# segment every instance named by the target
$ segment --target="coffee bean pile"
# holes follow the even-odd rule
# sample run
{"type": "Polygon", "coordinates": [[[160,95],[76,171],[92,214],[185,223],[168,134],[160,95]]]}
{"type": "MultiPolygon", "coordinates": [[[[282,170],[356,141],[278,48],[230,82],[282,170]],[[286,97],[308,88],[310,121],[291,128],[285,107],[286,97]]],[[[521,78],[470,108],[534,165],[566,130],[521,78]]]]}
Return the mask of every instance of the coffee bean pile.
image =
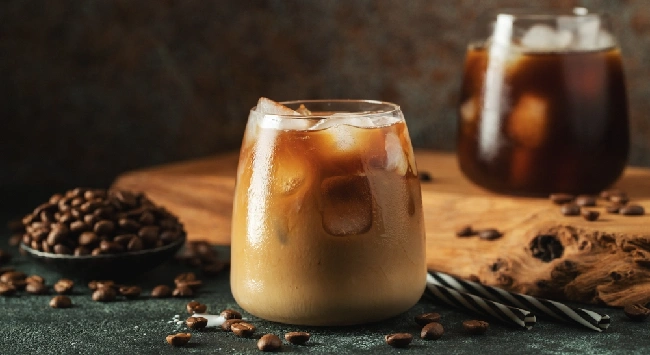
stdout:
{"type": "Polygon", "coordinates": [[[601,192],[598,196],[592,195],[581,195],[575,196],[570,194],[560,193],[550,194],[549,199],[554,203],[561,206],[559,211],[565,216],[581,216],[588,221],[597,221],[602,212],[590,208],[599,207],[598,200],[602,200],[607,203],[604,207],[604,211],[610,214],[617,214],[625,216],[637,216],[644,215],[645,211],[643,207],[639,205],[629,203],[630,199],[624,191],[618,190],[608,190],[601,192]]]}
{"type": "Polygon", "coordinates": [[[470,225],[465,225],[456,230],[456,237],[470,237],[477,236],[481,239],[485,240],[489,240],[489,241],[498,239],[502,237],[503,233],[498,230],[494,228],[488,228],[476,230],[470,225]]]}
{"type": "Polygon", "coordinates": [[[22,236],[22,243],[33,249],[49,253],[74,255],[78,256],[91,255],[114,254],[137,251],[161,247],[176,241],[185,236],[185,231],[178,218],[162,207],[157,206],[142,193],[134,193],[127,191],[77,188],[61,194],[55,194],[46,202],[40,205],[22,219],[25,232],[22,236]]]}

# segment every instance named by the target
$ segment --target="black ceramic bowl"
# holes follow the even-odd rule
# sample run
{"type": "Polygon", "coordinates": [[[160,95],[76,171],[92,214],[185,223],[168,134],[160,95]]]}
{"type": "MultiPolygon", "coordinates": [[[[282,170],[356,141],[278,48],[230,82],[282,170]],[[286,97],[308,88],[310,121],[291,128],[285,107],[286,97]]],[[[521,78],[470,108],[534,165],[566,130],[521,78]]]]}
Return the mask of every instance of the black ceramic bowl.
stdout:
{"type": "Polygon", "coordinates": [[[186,238],[184,236],[172,243],[159,248],[151,249],[147,249],[135,252],[126,252],[118,254],[110,254],[94,256],[78,256],[47,253],[33,249],[21,243],[20,248],[25,251],[28,255],[40,262],[59,271],[63,276],[90,280],[102,278],[111,279],[125,279],[132,278],[152,269],[173,257],[176,252],[184,245],[186,238]]]}

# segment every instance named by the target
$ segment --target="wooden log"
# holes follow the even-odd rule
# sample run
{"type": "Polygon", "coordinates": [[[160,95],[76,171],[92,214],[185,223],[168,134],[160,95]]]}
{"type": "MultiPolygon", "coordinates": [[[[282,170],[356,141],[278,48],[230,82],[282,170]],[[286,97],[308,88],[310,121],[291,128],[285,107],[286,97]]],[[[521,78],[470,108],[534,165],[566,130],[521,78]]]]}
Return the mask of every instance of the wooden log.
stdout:
{"type": "MultiPolygon", "coordinates": [[[[434,177],[432,182],[422,184],[423,204],[427,237],[427,263],[429,268],[464,278],[478,278],[482,283],[537,296],[588,303],[601,303],[613,306],[650,302],[650,214],[641,216],[625,216],[605,213],[606,202],[600,199],[593,209],[602,213],[597,221],[590,222],[579,216],[569,217],[562,215],[558,206],[543,198],[524,198],[494,194],[475,186],[461,175],[453,154],[415,151],[419,170],[428,172],[434,177]],[[457,237],[455,231],[463,225],[470,225],[475,229],[495,228],[504,233],[500,239],[489,241],[474,237],[457,237]]],[[[222,155],[131,172],[117,178],[113,187],[146,192],[153,200],[178,215],[186,226],[189,239],[210,241],[219,244],[228,244],[230,240],[230,220],[238,153],[222,155]]],[[[640,205],[650,212],[650,170],[629,167],[615,187],[627,192],[632,203],[640,205]]]]}

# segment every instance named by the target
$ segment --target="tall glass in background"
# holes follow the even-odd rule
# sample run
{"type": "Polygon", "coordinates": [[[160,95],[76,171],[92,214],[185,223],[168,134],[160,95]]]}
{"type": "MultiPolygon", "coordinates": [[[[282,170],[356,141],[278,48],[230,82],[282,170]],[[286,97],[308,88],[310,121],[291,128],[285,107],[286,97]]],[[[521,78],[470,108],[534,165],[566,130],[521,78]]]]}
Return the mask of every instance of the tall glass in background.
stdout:
{"type": "Polygon", "coordinates": [[[290,109],[280,114],[267,114],[259,106],[251,110],[240,154],[235,193],[232,226],[231,288],[236,301],[245,310],[261,318],[284,323],[308,325],[350,325],[381,320],[404,312],[416,303],[424,291],[426,275],[424,227],[420,187],[412,148],[405,121],[399,106],[390,103],[358,100],[286,101],[290,109]]]}
{"type": "Polygon", "coordinates": [[[502,193],[529,195],[542,195],[555,192],[594,193],[606,188],[620,176],[627,162],[629,143],[627,99],[620,51],[612,34],[607,16],[588,12],[582,7],[568,12],[534,13],[522,11],[501,11],[488,14],[478,21],[476,33],[467,50],[459,111],[458,158],[461,170],[473,182],[487,189],[502,193]]]}

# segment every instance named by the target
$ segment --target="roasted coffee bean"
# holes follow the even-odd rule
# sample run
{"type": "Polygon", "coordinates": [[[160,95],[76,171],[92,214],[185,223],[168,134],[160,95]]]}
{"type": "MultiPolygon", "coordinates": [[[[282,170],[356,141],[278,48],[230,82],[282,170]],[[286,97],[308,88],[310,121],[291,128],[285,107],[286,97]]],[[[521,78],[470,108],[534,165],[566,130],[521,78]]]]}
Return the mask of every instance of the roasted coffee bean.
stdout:
{"type": "Polygon", "coordinates": [[[598,211],[590,210],[583,210],[582,209],[581,214],[585,220],[590,221],[596,221],[599,217],[600,213],[598,211]]]}
{"type": "Polygon", "coordinates": [[[127,250],[131,252],[139,251],[143,249],[144,246],[142,241],[139,237],[135,236],[128,242],[127,246],[127,250]]]}
{"type": "Polygon", "coordinates": [[[30,283],[39,283],[44,284],[45,282],[44,278],[38,275],[30,275],[29,277],[25,278],[25,282],[29,284],[30,283]]]}
{"type": "Polygon", "coordinates": [[[224,309],[220,314],[220,316],[227,320],[230,319],[242,319],[242,317],[241,313],[235,310],[229,309],[224,309]]]}
{"type": "Polygon", "coordinates": [[[421,338],[427,340],[436,340],[440,338],[444,333],[444,327],[440,323],[436,322],[432,322],[425,325],[422,329],[420,335],[421,338]]]}
{"type": "Polygon", "coordinates": [[[109,254],[114,254],[118,253],[123,252],[125,248],[121,245],[119,243],[103,240],[100,243],[99,247],[102,252],[102,253],[109,254]]]}
{"type": "Polygon", "coordinates": [[[481,239],[488,240],[495,240],[501,237],[502,233],[497,230],[492,228],[487,228],[489,229],[484,229],[479,231],[478,234],[481,239]]]}
{"type": "Polygon", "coordinates": [[[92,299],[93,301],[102,302],[110,302],[115,300],[117,295],[115,290],[111,287],[100,287],[94,291],[92,295],[92,299]]]}
{"type": "Polygon", "coordinates": [[[620,194],[618,194],[610,196],[609,199],[610,202],[617,203],[623,205],[627,204],[629,202],[629,198],[626,194],[622,193],[620,194]]]}
{"type": "Polygon", "coordinates": [[[137,237],[133,234],[122,234],[117,236],[112,240],[115,242],[125,247],[126,247],[131,240],[132,238],[137,237]]]}
{"type": "Polygon", "coordinates": [[[26,292],[32,294],[39,295],[47,293],[48,289],[49,288],[42,283],[35,282],[31,282],[26,284],[25,289],[26,292]]]}
{"type": "Polygon", "coordinates": [[[159,285],[155,287],[154,287],[151,293],[151,297],[156,298],[166,298],[171,296],[172,292],[171,288],[169,286],[165,285],[159,285]]]}
{"type": "Polygon", "coordinates": [[[623,205],[617,204],[613,204],[606,206],[605,211],[611,214],[618,214],[623,205]]]}
{"type": "Polygon", "coordinates": [[[53,287],[56,293],[61,294],[71,294],[74,286],[74,282],[72,280],[68,279],[60,279],[55,283],[53,287]]]}
{"type": "Polygon", "coordinates": [[[72,222],[70,225],[70,231],[74,233],[81,233],[90,229],[88,225],[85,222],[77,220],[77,221],[72,222]]]}
{"type": "Polygon", "coordinates": [[[102,288],[115,288],[117,287],[114,281],[110,280],[93,280],[88,283],[88,288],[94,291],[99,289],[102,288]]]}
{"type": "Polygon", "coordinates": [[[91,250],[88,248],[84,246],[80,246],[76,248],[75,248],[73,252],[73,255],[78,256],[84,256],[89,255],[91,254],[91,250]]]}
{"type": "Polygon", "coordinates": [[[198,313],[205,313],[207,309],[206,305],[196,301],[191,301],[186,305],[186,309],[189,314],[198,313]]]}
{"type": "Polygon", "coordinates": [[[274,334],[265,334],[258,340],[257,345],[258,349],[265,352],[274,352],[280,350],[282,346],[282,342],[278,336],[274,334]]]}
{"type": "Polygon", "coordinates": [[[205,328],[207,325],[207,319],[203,317],[190,317],[186,319],[186,325],[191,329],[199,330],[205,328]]]}
{"type": "Polygon", "coordinates": [[[119,227],[129,232],[137,232],[141,227],[140,223],[131,219],[124,218],[120,218],[118,222],[119,227]]]}
{"type": "Polygon", "coordinates": [[[621,207],[619,211],[619,214],[627,216],[637,216],[644,215],[645,211],[643,207],[639,205],[628,205],[621,207]]]}
{"type": "Polygon", "coordinates": [[[3,273],[0,277],[0,282],[10,283],[14,283],[16,281],[23,281],[27,278],[26,274],[20,271],[11,271],[3,273]]]}
{"type": "Polygon", "coordinates": [[[151,245],[157,241],[160,233],[160,228],[157,226],[146,226],[141,228],[138,232],[138,236],[145,242],[145,244],[151,245]]]}
{"type": "Polygon", "coordinates": [[[221,328],[225,331],[231,331],[231,326],[236,323],[243,322],[243,320],[241,319],[226,319],[223,324],[222,322],[221,328]]]}
{"type": "Polygon", "coordinates": [[[289,332],[285,334],[285,339],[289,342],[296,345],[304,345],[310,338],[310,333],[306,332],[289,332]]]}
{"type": "Polygon", "coordinates": [[[91,254],[92,256],[96,256],[104,254],[100,248],[98,247],[93,249],[92,248],[91,254]]]}
{"type": "Polygon", "coordinates": [[[483,334],[487,331],[489,327],[489,323],[484,321],[478,320],[467,320],[462,323],[463,327],[468,334],[477,335],[483,334]]]}
{"type": "Polygon", "coordinates": [[[119,288],[119,293],[126,298],[132,300],[132,299],[136,299],[140,296],[142,291],[140,287],[136,286],[123,286],[119,288]]]}
{"type": "Polygon", "coordinates": [[[643,321],[647,319],[650,315],[650,309],[646,308],[643,304],[632,304],[630,305],[626,305],[623,310],[625,315],[630,319],[634,321],[643,321]]]}
{"type": "Polygon", "coordinates": [[[387,344],[393,347],[400,348],[407,348],[413,339],[412,335],[408,333],[392,333],[394,334],[389,334],[385,336],[385,340],[387,344]]]}
{"type": "Polygon", "coordinates": [[[568,203],[573,201],[574,200],[574,196],[569,194],[561,193],[554,193],[549,196],[550,200],[554,203],[560,205],[568,203]]]}
{"type": "Polygon", "coordinates": [[[418,325],[423,326],[429,323],[434,322],[439,322],[441,317],[439,313],[431,312],[430,313],[426,313],[419,315],[414,318],[415,321],[418,325]]]}
{"type": "Polygon", "coordinates": [[[202,281],[197,279],[195,274],[191,272],[180,274],[174,279],[174,281],[177,287],[182,286],[190,287],[191,289],[195,290],[199,288],[202,284],[202,281]]]}
{"type": "Polygon", "coordinates": [[[561,213],[566,216],[576,216],[580,215],[581,209],[577,204],[572,203],[568,203],[561,206],[561,213]]]}
{"type": "Polygon", "coordinates": [[[83,221],[88,225],[90,226],[94,226],[99,219],[95,216],[91,214],[88,214],[83,217],[83,221]]]}
{"type": "Polygon", "coordinates": [[[114,222],[109,220],[99,220],[94,226],[94,232],[99,235],[103,235],[112,233],[114,231],[115,227],[114,222]]]}
{"type": "Polygon", "coordinates": [[[161,240],[166,244],[172,243],[173,242],[177,240],[181,237],[181,234],[177,232],[173,231],[165,231],[160,234],[160,240],[161,240]]]}
{"type": "Polygon", "coordinates": [[[150,212],[146,211],[139,217],[139,221],[141,225],[145,225],[145,226],[154,224],[155,223],[155,219],[154,215],[150,212]]]}
{"type": "Polygon", "coordinates": [[[67,255],[72,254],[72,250],[67,246],[63,244],[56,244],[52,249],[52,251],[56,254],[67,255]]]}
{"type": "Polygon", "coordinates": [[[456,235],[459,237],[464,237],[473,236],[477,234],[477,232],[473,230],[472,226],[468,225],[464,226],[463,226],[456,230],[456,235]]]}
{"type": "Polygon", "coordinates": [[[193,290],[189,287],[183,284],[182,285],[178,285],[172,292],[172,296],[181,298],[184,297],[190,297],[194,295],[194,294],[193,290]]]}
{"type": "Polygon", "coordinates": [[[10,262],[12,257],[10,253],[0,249],[0,265],[6,264],[10,262]]]}
{"type": "Polygon", "coordinates": [[[616,189],[608,189],[610,190],[605,190],[600,193],[599,196],[600,198],[604,199],[608,199],[612,196],[614,195],[618,195],[625,194],[623,191],[616,189]]]}
{"type": "Polygon", "coordinates": [[[421,182],[431,182],[433,179],[430,173],[425,171],[422,171],[418,172],[418,177],[421,182]]]}
{"type": "Polygon", "coordinates": [[[575,202],[578,206],[585,207],[591,207],[596,206],[596,197],[589,195],[580,195],[576,197],[575,202]]]}
{"type": "Polygon", "coordinates": [[[49,305],[53,308],[68,308],[72,307],[72,303],[70,298],[67,296],[60,295],[53,297],[50,301],[49,305]]]}
{"type": "Polygon", "coordinates": [[[175,346],[183,346],[187,344],[190,340],[191,338],[191,334],[189,333],[178,333],[171,335],[167,335],[166,340],[170,345],[175,346]]]}
{"type": "Polygon", "coordinates": [[[99,241],[99,237],[93,232],[83,232],[79,237],[79,244],[85,246],[90,246],[95,245],[100,242],[99,241]]]}
{"type": "Polygon", "coordinates": [[[252,336],[255,332],[256,331],[256,327],[248,322],[242,321],[243,322],[238,322],[231,325],[231,331],[236,335],[242,337],[248,337],[252,336]]]}
{"type": "Polygon", "coordinates": [[[15,294],[17,290],[16,290],[15,286],[9,283],[3,282],[0,281],[0,295],[5,296],[10,296],[15,294]]]}

